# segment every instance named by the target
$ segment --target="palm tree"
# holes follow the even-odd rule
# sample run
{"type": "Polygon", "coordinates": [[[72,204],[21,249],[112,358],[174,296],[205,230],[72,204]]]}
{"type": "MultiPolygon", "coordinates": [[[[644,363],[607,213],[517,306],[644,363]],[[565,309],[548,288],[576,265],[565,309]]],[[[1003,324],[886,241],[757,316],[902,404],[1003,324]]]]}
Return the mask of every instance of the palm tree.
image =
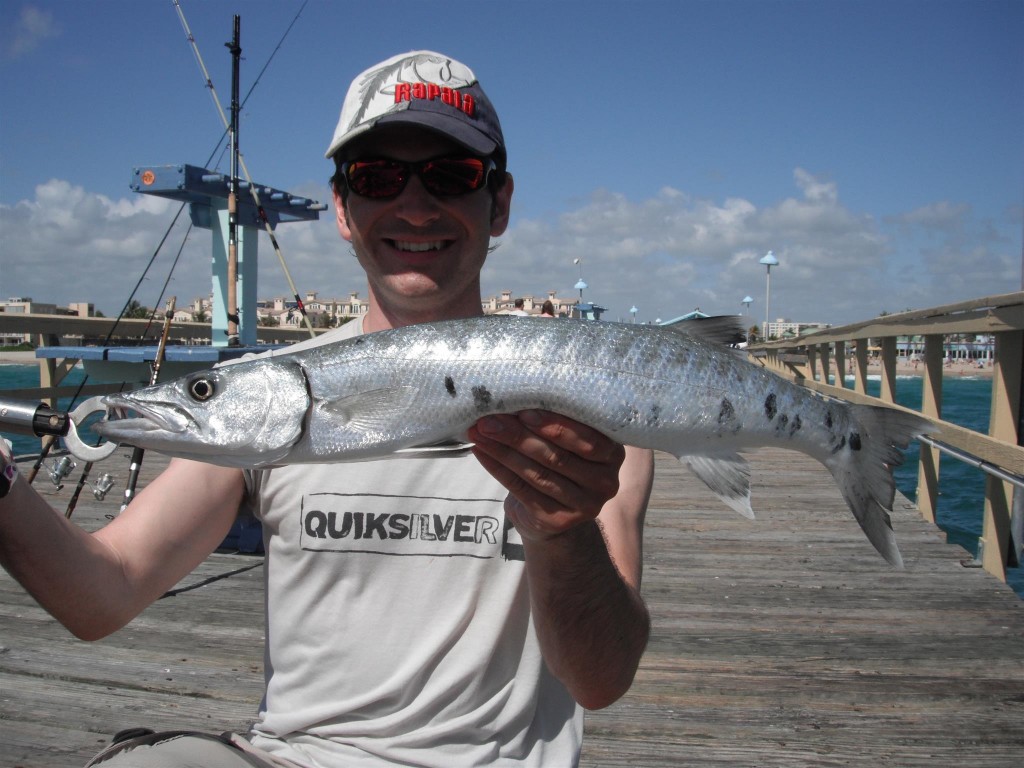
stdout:
{"type": "Polygon", "coordinates": [[[147,319],[151,316],[152,311],[139,303],[137,300],[131,300],[127,306],[123,316],[128,319],[147,319]]]}

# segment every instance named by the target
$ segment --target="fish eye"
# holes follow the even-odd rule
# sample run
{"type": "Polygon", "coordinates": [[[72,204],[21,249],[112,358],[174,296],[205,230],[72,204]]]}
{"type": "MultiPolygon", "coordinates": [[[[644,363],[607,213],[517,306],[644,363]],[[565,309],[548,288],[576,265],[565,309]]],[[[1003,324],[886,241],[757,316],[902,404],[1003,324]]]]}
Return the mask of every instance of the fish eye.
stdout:
{"type": "Polygon", "coordinates": [[[198,402],[204,402],[212,397],[216,392],[213,380],[206,378],[200,377],[189,382],[188,387],[189,395],[198,402]]]}

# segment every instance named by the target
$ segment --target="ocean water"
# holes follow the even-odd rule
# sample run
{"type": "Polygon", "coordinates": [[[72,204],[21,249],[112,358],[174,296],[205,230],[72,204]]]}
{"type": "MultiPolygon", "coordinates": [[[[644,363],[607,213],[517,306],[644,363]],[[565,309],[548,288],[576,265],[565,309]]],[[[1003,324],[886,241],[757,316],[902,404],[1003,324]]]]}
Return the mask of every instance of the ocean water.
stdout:
{"type": "MultiPolygon", "coordinates": [[[[947,540],[963,547],[976,557],[982,526],[986,474],[945,454],[940,454],[939,483],[940,493],[936,522],[947,535],[947,540]]],[[[991,377],[944,376],[941,408],[942,418],[946,421],[987,434],[989,426],[992,386],[991,377]]],[[[906,460],[894,473],[898,490],[912,501],[916,501],[919,444],[914,442],[906,453],[906,460]]],[[[905,407],[920,411],[922,399],[922,378],[913,376],[898,376],[896,382],[896,402],[905,407]]],[[[1007,570],[1007,582],[1024,598],[1024,569],[1017,567],[1007,570]]],[[[867,381],[868,394],[878,397],[881,386],[880,377],[875,376],[867,381]]],[[[847,386],[852,386],[852,379],[847,379],[847,386]]]]}
{"type": "MultiPolygon", "coordinates": [[[[937,523],[947,534],[948,540],[962,546],[975,555],[982,526],[985,478],[984,473],[943,454],[940,460],[940,495],[937,523]]],[[[985,433],[988,429],[992,380],[984,377],[957,376],[944,378],[942,412],[944,420],[985,433]]],[[[38,368],[34,365],[0,364],[0,389],[38,386],[38,368]]],[[[908,451],[905,463],[896,469],[895,476],[899,491],[912,500],[916,500],[918,444],[914,443],[908,451]]],[[[898,404],[919,411],[922,397],[920,377],[905,376],[896,378],[896,397],[898,404]]],[[[7,434],[12,441],[16,454],[27,454],[39,451],[39,441],[31,437],[7,434]]],[[[1018,594],[1024,597],[1024,568],[1008,569],[1008,581],[1018,594]]],[[[66,385],[78,384],[85,376],[80,369],[74,369],[65,380],[66,385]]],[[[880,380],[876,377],[868,380],[868,393],[877,397],[880,390],[880,380]]],[[[70,404],[70,400],[62,400],[59,407],[66,409],[70,404]]]]}

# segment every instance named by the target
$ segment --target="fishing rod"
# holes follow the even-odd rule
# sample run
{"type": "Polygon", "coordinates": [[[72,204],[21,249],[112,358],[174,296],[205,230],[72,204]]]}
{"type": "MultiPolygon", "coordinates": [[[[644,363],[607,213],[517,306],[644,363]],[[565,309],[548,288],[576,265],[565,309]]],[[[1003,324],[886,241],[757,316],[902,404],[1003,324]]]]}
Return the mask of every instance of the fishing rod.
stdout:
{"type": "Polygon", "coordinates": [[[228,205],[228,260],[227,283],[227,343],[229,347],[240,345],[239,336],[239,320],[237,300],[238,267],[237,260],[237,237],[238,219],[237,202],[239,148],[238,144],[239,122],[238,115],[239,67],[241,51],[240,40],[240,15],[233,15],[233,37],[231,43],[227,44],[231,54],[232,63],[231,116],[229,131],[229,161],[230,165],[228,205]]]}
{"type": "MultiPolygon", "coordinates": [[[[165,354],[167,342],[171,328],[176,301],[176,297],[172,296],[167,302],[163,330],[152,365],[149,385],[153,385],[157,383],[165,354]]],[[[120,509],[121,513],[128,506],[134,497],[145,449],[134,447],[132,454],[129,470],[129,475],[120,509]]]]}
{"type": "MultiPolygon", "coordinates": [[[[253,182],[243,155],[238,155],[237,161],[246,181],[260,220],[263,224],[296,302],[300,313],[311,337],[315,337],[315,332],[293,279],[262,203],[257,186],[253,182]]],[[[210,90],[216,109],[227,131],[231,132],[231,124],[222,106],[211,78],[202,57],[197,43],[188,24],[179,0],[172,0],[198,65],[206,87],[210,90]]],[[[234,284],[231,278],[229,267],[229,287],[234,284]]],[[[229,335],[230,333],[230,316],[229,318],[229,335]]]]}
{"type": "MultiPolygon", "coordinates": [[[[25,422],[15,425],[26,432],[43,438],[40,451],[32,467],[25,477],[27,483],[32,484],[60,436],[64,436],[68,432],[45,431],[34,432],[31,424],[38,414],[37,426],[44,425],[48,418],[59,416],[62,424],[66,423],[67,414],[58,414],[49,407],[44,408],[17,403],[0,405],[14,405],[14,411],[4,407],[4,414],[15,412],[25,422]]],[[[186,204],[182,203],[179,207],[101,345],[108,345],[121,321],[185,208],[186,204]]],[[[253,195],[256,200],[260,217],[264,222],[271,241],[300,310],[312,335],[313,331],[275,236],[266,220],[266,216],[254,187],[253,195]]],[[[219,114],[224,114],[213,85],[178,0],[173,0],[184,28],[219,114]]],[[[307,4],[305,0],[295,15],[241,103],[244,106],[307,4]]],[[[76,402],[88,380],[87,374],[80,383],[70,402],[69,411],[73,409],[76,402]]],[[[160,295],[165,291],[184,246],[183,242],[160,295]]],[[[210,155],[207,165],[217,153],[223,135],[210,155]]],[[[252,188],[251,179],[243,164],[243,168],[252,188]]],[[[236,173],[231,176],[236,180],[236,173]]]]}
{"type": "MultiPolygon", "coordinates": [[[[43,437],[40,453],[24,479],[31,485],[59,437],[67,436],[66,414],[59,414],[66,420],[60,423],[64,431],[53,431],[53,428],[47,428],[44,423],[48,417],[46,411],[40,411],[39,419],[34,426],[44,431],[32,431],[35,411],[29,416],[29,421],[18,426],[29,429],[27,433],[43,437]]],[[[184,202],[179,208],[126,301],[100,346],[108,346],[120,322],[126,313],[141,285],[185,207],[184,202]]],[[[71,399],[68,410],[73,410],[75,403],[90,378],[87,373],[80,383],[71,399]]],[[[51,408],[48,414],[57,414],[51,408]]]]}

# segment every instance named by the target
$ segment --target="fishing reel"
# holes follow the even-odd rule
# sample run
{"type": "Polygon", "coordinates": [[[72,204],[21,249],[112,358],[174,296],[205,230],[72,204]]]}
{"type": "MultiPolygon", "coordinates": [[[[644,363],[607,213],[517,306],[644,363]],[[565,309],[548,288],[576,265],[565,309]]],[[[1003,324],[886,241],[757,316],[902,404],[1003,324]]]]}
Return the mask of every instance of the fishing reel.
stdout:
{"type": "Polygon", "coordinates": [[[106,495],[114,485],[114,477],[108,473],[105,473],[98,478],[94,484],[90,484],[95,498],[99,501],[103,501],[106,495]]]}
{"type": "MultiPolygon", "coordinates": [[[[48,471],[49,476],[51,481],[58,491],[64,487],[63,480],[67,478],[77,466],[70,455],[66,455],[53,461],[48,471]]],[[[103,501],[113,486],[115,481],[111,473],[105,473],[96,479],[95,484],[82,480],[83,483],[89,485],[97,501],[103,501]]]]}
{"type": "Polygon", "coordinates": [[[63,487],[63,480],[68,477],[77,465],[68,454],[59,459],[55,459],[52,463],[49,469],[49,476],[52,483],[59,492],[63,487]]]}

